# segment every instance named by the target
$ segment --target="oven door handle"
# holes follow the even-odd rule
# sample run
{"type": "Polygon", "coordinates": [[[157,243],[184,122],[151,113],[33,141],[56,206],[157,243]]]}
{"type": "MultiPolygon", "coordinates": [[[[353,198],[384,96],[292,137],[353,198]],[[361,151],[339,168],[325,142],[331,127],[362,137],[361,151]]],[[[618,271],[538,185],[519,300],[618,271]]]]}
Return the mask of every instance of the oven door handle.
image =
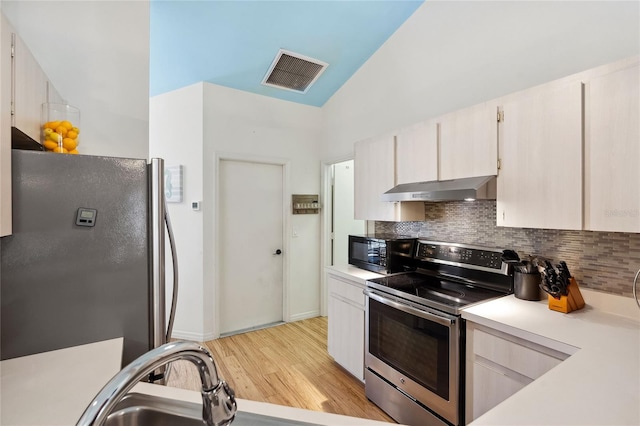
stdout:
{"type": "Polygon", "coordinates": [[[364,293],[366,296],[386,305],[402,311],[437,323],[449,327],[456,321],[444,317],[403,304],[389,299],[369,289],[365,289],[364,293]]]}

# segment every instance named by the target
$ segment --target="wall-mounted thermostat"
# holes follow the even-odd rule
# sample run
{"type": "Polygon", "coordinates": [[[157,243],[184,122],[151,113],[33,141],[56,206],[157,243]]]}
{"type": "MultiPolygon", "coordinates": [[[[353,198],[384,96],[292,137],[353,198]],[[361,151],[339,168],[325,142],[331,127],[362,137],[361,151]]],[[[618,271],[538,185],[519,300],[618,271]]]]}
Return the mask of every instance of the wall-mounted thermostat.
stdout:
{"type": "Polygon", "coordinates": [[[292,200],[293,214],[318,214],[321,207],[318,202],[319,197],[318,195],[292,194],[292,200]]]}

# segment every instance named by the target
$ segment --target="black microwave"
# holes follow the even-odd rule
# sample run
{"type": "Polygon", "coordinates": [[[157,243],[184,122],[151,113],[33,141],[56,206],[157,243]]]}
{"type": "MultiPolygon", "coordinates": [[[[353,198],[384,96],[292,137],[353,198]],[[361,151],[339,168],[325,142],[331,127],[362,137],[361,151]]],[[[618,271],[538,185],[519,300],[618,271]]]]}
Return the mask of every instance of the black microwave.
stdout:
{"type": "Polygon", "coordinates": [[[379,234],[373,234],[369,235],[349,235],[348,260],[349,264],[353,265],[359,268],[380,273],[388,273],[401,272],[403,269],[403,259],[412,258],[416,238],[407,236],[403,236],[379,234]]]}

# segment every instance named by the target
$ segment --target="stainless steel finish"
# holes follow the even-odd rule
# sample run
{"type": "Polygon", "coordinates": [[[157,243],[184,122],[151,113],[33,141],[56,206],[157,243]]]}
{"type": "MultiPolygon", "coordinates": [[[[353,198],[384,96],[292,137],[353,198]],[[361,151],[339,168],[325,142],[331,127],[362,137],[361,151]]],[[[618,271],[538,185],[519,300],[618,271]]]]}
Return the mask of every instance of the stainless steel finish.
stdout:
{"type": "MultiPolygon", "coordinates": [[[[172,284],[173,284],[171,305],[166,332],[165,342],[170,342],[174,323],[177,304],[178,291],[179,287],[178,270],[177,253],[175,244],[175,240],[168,210],[166,207],[166,199],[165,201],[165,216],[164,216],[170,248],[172,260],[173,279],[172,284]]],[[[161,384],[165,384],[168,382],[171,371],[171,364],[166,366],[164,371],[155,372],[158,374],[164,373],[164,377],[157,380],[156,383],[161,384]]]]}
{"type": "Polygon", "coordinates": [[[169,319],[166,332],[166,338],[165,342],[169,342],[171,338],[174,323],[177,304],[178,290],[179,286],[178,273],[177,250],[176,251],[175,240],[169,214],[166,205],[166,200],[165,203],[165,217],[164,215],[168,235],[172,259],[173,279],[173,285],[172,298],[169,319]]]}
{"type": "Polygon", "coordinates": [[[443,325],[449,327],[452,323],[456,321],[456,318],[448,318],[442,315],[429,312],[410,306],[406,303],[401,303],[399,299],[393,300],[388,296],[377,292],[367,287],[363,292],[367,296],[379,302],[409,314],[443,325]]]}
{"type": "Polygon", "coordinates": [[[496,176],[483,176],[481,177],[466,178],[441,181],[434,181],[404,184],[398,185],[381,195],[381,201],[446,201],[488,199],[496,199],[496,176]]]}
{"type": "Polygon", "coordinates": [[[165,325],[166,321],[165,309],[165,265],[164,256],[165,252],[164,237],[165,203],[164,205],[164,160],[157,158],[152,158],[150,165],[150,183],[151,215],[150,220],[152,245],[151,264],[152,299],[151,305],[152,327],[152,344],[153,348],[157,348],[166,343],[165,325]]]}
{"type": "MultiPolygon", "coordinates": [[[[508,275],[511,273],[511,269],[507,263],[503,262],[499,270],[479,266],[465,263],[462,263],[427,257],[419,257],[419,259],[441,264],[460,267],[477,270],[495,273],[500,273],[504,275],[508,275]]],[[[443,245],[469,249],[480,250],[502,254],[501,250],[491,247],[480,246],[455,243],[448,243],[418,239],[415,249],[417,254],[419,244],[443,245]]]]}
{"type": "Polygon", "coordinates": [[[514,273],[514,296],[520,299],[534,301],[538,301],[542,299],[542,290],[540,289],[541,277],[541,273],[533,273],[527,274],[516,271],[514,273]]]}
{"type": "MultiPolygon", "coordinates": [[[[128,393],[116,406],[113,412],[108,416],[105,426],[111,426],[203,426],[202,404],[136,393],[128,393]]],[[[233,420],[233,426],[312,426],[308,423],[246,412],[238,411],[233,420]]]]}
{"type": "Polygon", "coordinates": [[[222,426],[231,423],[237,410],[234,394],[230,387],[218,377],[217,371],[214,360],[208,350],[196,343],[190,342],[172,342],[159,347],[141,356],[122,370],[108,382],[89,405],[78,421],[77,426],[104,425],[108,417],[127,392],[149,373],[170,362],[181,360],[191,361],[197,368],[200,375],[202,386],[201,392],[203,401],[202,410],[202,420],[209,426],[222,426]]]}
{"type": "Polygon", "coordinates": [[[147,160],[96,156],[52,155],[47,152],[12,150],[12,186],[13,234],[0,239],[1,252],[0,303],[0,353],[2,360],[116,338],[124,337],[122,367],[150,349],[150,293],[149,182],[147,160]],[[78,207],[96,209],[95,227],[81,227],[74,225],[78,207]]]}
{"type": "Polygon", "coordinates": [[[435,263],[443,264],[452,266],[463,267],[467,269],[471,269],[489,272],[494,272],[492,273],[498,272],[504,275],[509,275],[510,270],[509,265],[503,262],[500,270],[493,269],[479,266],[450,261],[440,260],[442,259],[423,258],[424,260],[428,260],[435,263]]]}
{"type": "Polygon", "coordinates": [[[640,309],[640,302],[638,299],[637,292],[636,294],[636,289],[638,278],[640,275],[640,271],[639,269],[635,276],[633,283],[633,288],[632,286],[633,291],[633,295],[637,305],[640,309]]]}
{"type": "MultiPolygon", "coordinates": [[[[369,317],[371,296],[366,297],[365,336],[365,367],[385,378],[388,382],[406,395],[410,396],[455,425],[460,421],[459,417],[460,367],[460,341],[461,325],[460,320],[452,321],[446,325],[449,329],[449,400],[444,399],[395,369],[373,355],[369,351],[370,331],[369,317]]],[[[366,382],[366,392],[380,392],[374,389],[378,384],[366,382]],[[373,386],[374,390],[367,390],[373,386]]]]}
{"type": "Polygon", "coordinates": [[[416,403],[413,399],[390,385],[374,373],[367,369],[365,372],[365,378],[366,386],[365,390],[367,398],[383,409],[387,413],[395,420],[399,423],[408,425],[419,426],[448,426],[447,423],[437,417],[429,411],[416,403]]]}

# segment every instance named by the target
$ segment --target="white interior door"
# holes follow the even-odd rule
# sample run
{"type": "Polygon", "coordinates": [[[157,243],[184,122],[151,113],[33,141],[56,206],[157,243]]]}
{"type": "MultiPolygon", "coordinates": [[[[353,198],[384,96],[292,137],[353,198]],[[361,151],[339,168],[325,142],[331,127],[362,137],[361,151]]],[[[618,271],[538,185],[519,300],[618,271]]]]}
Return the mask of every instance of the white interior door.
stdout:
{"type": "Polygon", "coordinates": [[[220,282],[219,286],[220,334],[228,334],[283,321],[283,254],[274,254],[283,248],[283,166],[279,165],[228,160],[220,160],[219,187],[220,282]]]}
{"type": "Polygon", "coordinates": [[[365,233],[365,221],[354,219],[354,161],[351,160],[339,163],[336,163],[333,167],[333,259],[333,265],[344,265],[348,264],[348,235],[353,234],[361,234],[365,233]]]}

